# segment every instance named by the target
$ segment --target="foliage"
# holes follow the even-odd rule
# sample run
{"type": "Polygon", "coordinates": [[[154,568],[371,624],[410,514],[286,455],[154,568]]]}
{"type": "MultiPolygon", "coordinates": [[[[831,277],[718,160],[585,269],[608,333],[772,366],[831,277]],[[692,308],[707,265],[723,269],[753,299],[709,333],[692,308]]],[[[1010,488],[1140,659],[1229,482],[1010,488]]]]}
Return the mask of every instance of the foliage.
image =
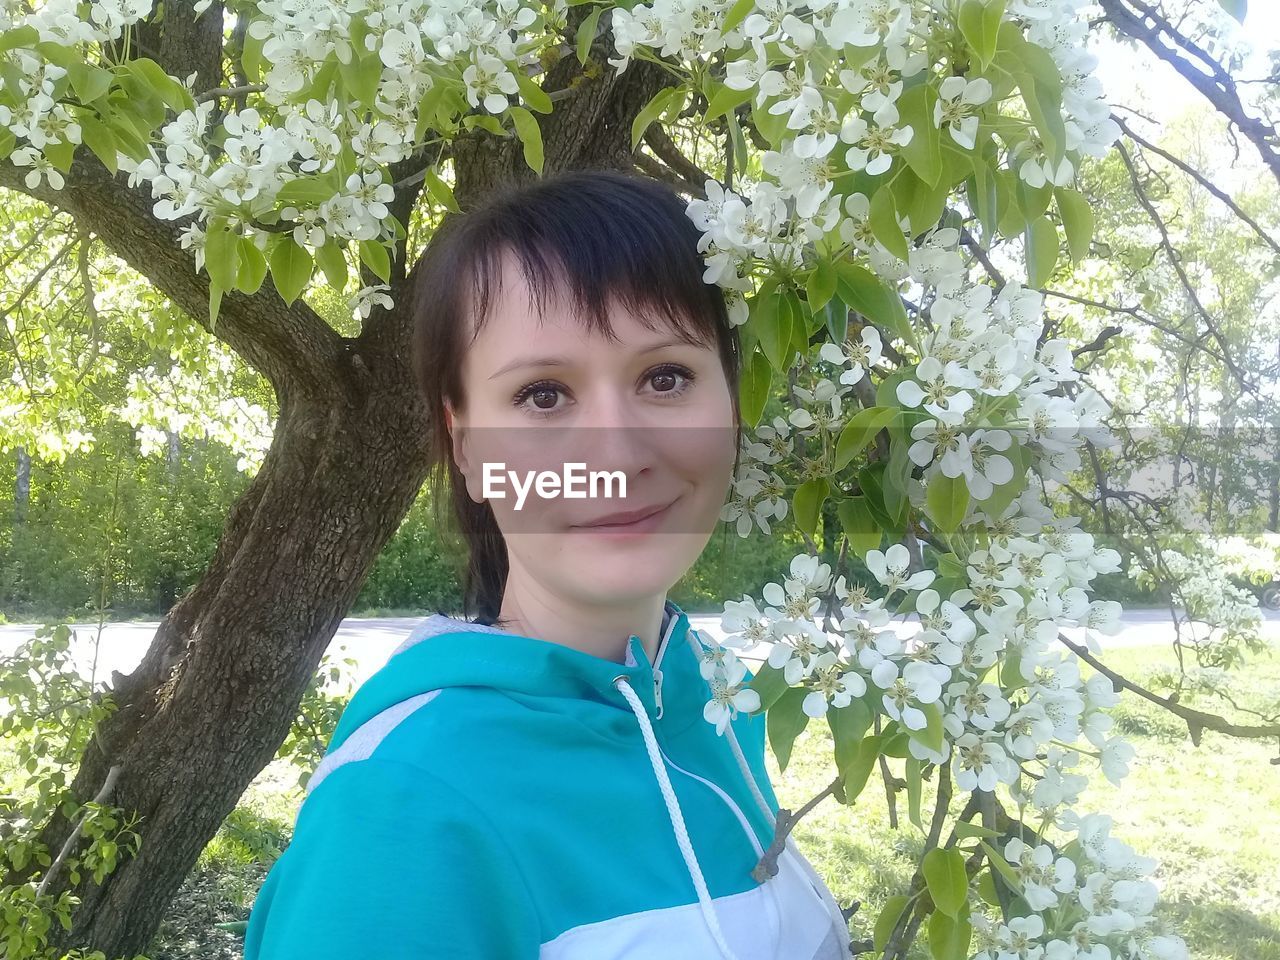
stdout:
{"type": "Polygon", "coordinates": [[[102,801],[76,802],[69,789],[68,771],[74,770],[97,726],[115,707],[82,678],[68,654],[73,631],[65,624],[37,628],[34,636],[0,663],[0,731],[11,746],[16,767],[5,774],[3,818],[0,822],[0,873],[18,880],[0,885],[0,940],[7,960],[105,960],[104,954],[52,951],[48,946],[49,927],[54,921],[68,928],[77,898],[67,889],[56,895],[46,893],[42,873],[51,872],[57,859],[76,885],[85,877],[100,885],[121,859],[136,853],[139,846],[138,818],[102,801]],[[79,825],[80,841],[67,847],[65,857],[45,848],[36,838],[41,826],[55,811],[79,825]]]}

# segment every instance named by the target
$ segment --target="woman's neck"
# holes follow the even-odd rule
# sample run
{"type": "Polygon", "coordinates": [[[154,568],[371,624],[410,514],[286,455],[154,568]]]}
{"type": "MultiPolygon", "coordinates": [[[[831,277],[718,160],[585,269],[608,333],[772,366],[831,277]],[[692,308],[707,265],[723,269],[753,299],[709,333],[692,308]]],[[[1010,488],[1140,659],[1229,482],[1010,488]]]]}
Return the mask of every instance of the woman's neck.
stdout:
{"type": "Polygon", "coordinates": [[[548,594],[520,578],[508,578],[499,615],[502,628],[518,634],[558,643],[591,655],[623,664],[629,639],[633,634],[639,637],[651,663],[659,646],[666,596],[660,595],[614,605],[590,605],[548,594]]]}

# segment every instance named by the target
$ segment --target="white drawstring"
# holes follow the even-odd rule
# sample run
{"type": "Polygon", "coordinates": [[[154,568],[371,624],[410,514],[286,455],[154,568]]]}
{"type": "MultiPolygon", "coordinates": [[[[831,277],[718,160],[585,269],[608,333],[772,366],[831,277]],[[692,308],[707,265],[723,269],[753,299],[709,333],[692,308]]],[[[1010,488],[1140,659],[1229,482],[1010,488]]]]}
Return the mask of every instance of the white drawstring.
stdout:
{"type": "Polygon", "coordinates": [[[659,752],[655,737],[645,709],[626,677],[620,676],[614,679],[614,683],[628,701],[639,723],[653,770],[660,787],[678,843],[697,894],[703,917],[712,936],[725,960],[737,960],[736,956],[725,941],[713,904],[689,837],[679,805],[659,752]]]}
{"type": "MultiPolygon", "coordinates": [[[[797,855],[796,860],[815,885],[831,919],[844,934],[848,936],[848,921],[839,905],[820,876],[808,861],[794,847],[792,836],[789,831],[784,846],[790,846],[797,855]]],[[[758,805],[765,815],[771,827],[776,830],[776,816],[765,799],[761,791],[734,731],[733,723],[728,723],[726,729],[733,753],[758,805]]]]}

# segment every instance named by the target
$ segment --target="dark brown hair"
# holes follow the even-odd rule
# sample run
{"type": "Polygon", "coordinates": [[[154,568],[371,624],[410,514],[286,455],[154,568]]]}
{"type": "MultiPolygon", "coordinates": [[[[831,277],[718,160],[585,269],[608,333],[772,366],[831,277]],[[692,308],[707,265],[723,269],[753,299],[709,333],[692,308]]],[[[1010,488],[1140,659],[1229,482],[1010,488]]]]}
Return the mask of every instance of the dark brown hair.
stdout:
{"type": "Polygon", "coordinates": [[[608,316],[610,300],[622,303],[653,330],[652,311],[691,341],[717,346],[731,393],[735,423],[741,432],[738,396],[740,349],[737,329],[730,324],[722,289],[703,280],[705,262],[698,246],[702,233],[685,213],[686,201],[663,181],[611,170],[564,171],[523,185],[505,187],[475,209],[446,219],[431,239],[415,270],[413,368],[431,419],[431,459],[430,490],[439,528],[450,528],[442,509],[447,499],[452,505],[453,522],[469,553],[463,593],[463,613],[491,623],[498,617],[509,566],[505,542],[488,503],[472,501],[454,459],[444,413],[446,400],[458,409],[464,402],[461,379],[462,354],[482,328],[502,279],[502,251],[511,251],[521,263],[524,280],[543,311],[550,288],[570,292],[575,309],[588,328],[616,341],[608,316]]]}

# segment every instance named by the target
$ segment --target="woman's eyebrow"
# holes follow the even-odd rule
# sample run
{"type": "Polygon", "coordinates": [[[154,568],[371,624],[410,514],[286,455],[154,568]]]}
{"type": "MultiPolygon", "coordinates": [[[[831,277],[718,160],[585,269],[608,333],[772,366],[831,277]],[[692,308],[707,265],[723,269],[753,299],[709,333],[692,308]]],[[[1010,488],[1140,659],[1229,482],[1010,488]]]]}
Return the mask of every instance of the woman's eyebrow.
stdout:
{"type": "MultiPolygon", "coordinates": [[[[568,364],[563,358],[554,356],[542,356],[539,357],[518,358],[495,371],[488,379],[492,380],[510,371],[524,367],[564,366],[568,364]]],[[[643,354],[652,352],[672,346],[688,346],[691,342],[681,339],[668,339],[642,348],[639,352],[643,354]]]]}
{"type": "Polygon", "coordinates": [[[563,366],[567,364],[563,358],[551,356],[519,358],[503,366],[493,373],[488,379],[492,380],[507,372],[524,367],[563,366]]]}

